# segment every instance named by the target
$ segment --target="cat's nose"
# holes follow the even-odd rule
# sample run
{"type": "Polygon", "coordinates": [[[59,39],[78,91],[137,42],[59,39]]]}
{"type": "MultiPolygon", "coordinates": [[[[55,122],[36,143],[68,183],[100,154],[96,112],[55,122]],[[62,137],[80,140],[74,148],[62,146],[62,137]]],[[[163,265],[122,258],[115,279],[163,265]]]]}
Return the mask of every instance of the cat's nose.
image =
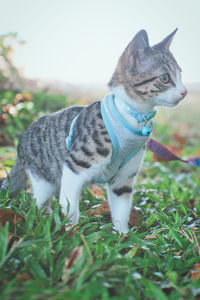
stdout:
{"type": "Polygon", "coordinates": [[[184,98],[186,96],[187,92],[186,88],[182,93],[181,91],[181,94],[184,98]]]}

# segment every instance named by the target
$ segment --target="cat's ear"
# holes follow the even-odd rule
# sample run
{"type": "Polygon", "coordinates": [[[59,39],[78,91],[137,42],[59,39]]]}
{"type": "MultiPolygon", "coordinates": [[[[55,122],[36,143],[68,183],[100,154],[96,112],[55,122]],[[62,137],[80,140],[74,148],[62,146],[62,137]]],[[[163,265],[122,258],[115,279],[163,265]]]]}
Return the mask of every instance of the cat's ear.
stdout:
{"type": "Polygon", "coordinates": [[[130,43],[129,46],[129,53],[134,56],[137,55],[143,55],[144,52],[149,48],[150,48],[148,36],[146,31],[144,30],[140,30],[134,37],[130,43]]]}
{"type": "Polygon", "coordinates": [[[134,66],[135,70],[140,65],[140,61],[144,58],[145,52],[150,48],[148,36],[146,31],[144,30],[140,30],[134,37],[130,43],[129,43],[127,51],[129,64],[134,66]]]}
{"type": "Polygon", "coordinates": [[[171,43],[176,32],[177,32],[178,28],[177,28],[164,39],[159,43],[153,46],[153,49],[157,50],[161,50],[164,49],[169,50],[171,43]]]}

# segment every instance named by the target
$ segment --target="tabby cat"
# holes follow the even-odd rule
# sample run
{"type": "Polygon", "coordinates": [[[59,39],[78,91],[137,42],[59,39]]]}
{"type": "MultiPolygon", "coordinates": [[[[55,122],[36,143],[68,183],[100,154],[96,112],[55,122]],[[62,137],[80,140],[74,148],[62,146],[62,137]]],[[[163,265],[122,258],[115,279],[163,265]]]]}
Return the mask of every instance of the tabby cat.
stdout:
{"type": "Polygon", "coordinates": [[[159,43],[150,48],[147,32],[143,29],[136,34],[119,59],[116,69],[109,83],[111,93],[105,96],[103,100],[95,102],[87,106],[72,106],[52,114],[41,117],[28,128],[21,137],[17,148],[18,154],[15,164],[10,174],[10,179],[6,178],[1,187],[8,190],[10,183],[10,193],[21,190],[25,183],[28,176],[31,180],[34,196],[40,210],[45,202],[60,190],[60,196],[59,200],[64,214],[68,214],[71,223],[76,224],[79,219],[79,201],[82,189],[85,185],[97,182],[106,184],[114,229],[125,234],[129,230],[128,223],[131,208],[133,187],[134,180],[141,167],[145,152],[145,144],[148,139],[152,129],[152,119],[156,113],[155,106],[174,106],[185,97],[187,91],[181,81],[181,70],[169,49],[170,45],[176,30],[159,43]]]}

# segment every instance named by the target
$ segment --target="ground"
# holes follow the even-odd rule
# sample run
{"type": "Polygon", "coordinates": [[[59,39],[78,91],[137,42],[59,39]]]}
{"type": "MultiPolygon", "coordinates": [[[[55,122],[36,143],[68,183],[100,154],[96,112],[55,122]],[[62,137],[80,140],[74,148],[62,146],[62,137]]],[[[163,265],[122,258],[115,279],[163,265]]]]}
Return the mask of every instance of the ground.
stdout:
{"type": "MultiPolygon", "coordinates": [[[[63,230],[66,219],[62,214],[57,199],[53,200],[53,214],[49,216],[38,212],[30,188],[11,199],[8,192],[0,192],[0,289],[1,299],[30,299],[50,299],[54,300],[67,299],[87,300],[128,299],[200,299],[200,229],[199,225],[200,203],[200,168],[190,166],[180,162],[162,163],[149,152],[147,152],[143,168],[138,178],[133,199],[133,203],[140,219],[140,223],[130,229],[128,235],[120,235],[113,231],[109,216],[104,208],[97,211],[97,207],[105,201],[107,197],[103,187],[84,190],[81,199],[81,215],[79,224],[69,231],[63,230]]],[[[182,157],[187,158],[200,155],[199,108],[199,101],[192,98],[191,102],[179,106],[173,111],[165,110],[159,113],[156,119],[153,138],[166,145],[182,157]]],[[[3,147],[0,154],[1,176],[5,176],[5,167],[8,172],[13,164],[16,153],[14,149],[3,147]]]]}

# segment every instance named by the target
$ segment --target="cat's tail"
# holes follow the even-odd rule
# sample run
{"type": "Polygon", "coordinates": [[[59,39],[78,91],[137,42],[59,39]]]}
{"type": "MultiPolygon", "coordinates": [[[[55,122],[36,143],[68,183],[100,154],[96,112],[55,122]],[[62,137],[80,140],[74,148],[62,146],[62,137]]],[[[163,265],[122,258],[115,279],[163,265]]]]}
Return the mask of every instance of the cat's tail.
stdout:
{"type": "Polygon", "coordinates": [[[3,180],[3,181],[0,188],[2,190],[9,190],[10,188],[10,193],[12,194],[19,191],[23,188],[25,184],[27,179],[27,175],[26,174],[25,169],[19,158],[17,158],[17,159],[14,166],[11,171],[9,176],[3,180]]]}

